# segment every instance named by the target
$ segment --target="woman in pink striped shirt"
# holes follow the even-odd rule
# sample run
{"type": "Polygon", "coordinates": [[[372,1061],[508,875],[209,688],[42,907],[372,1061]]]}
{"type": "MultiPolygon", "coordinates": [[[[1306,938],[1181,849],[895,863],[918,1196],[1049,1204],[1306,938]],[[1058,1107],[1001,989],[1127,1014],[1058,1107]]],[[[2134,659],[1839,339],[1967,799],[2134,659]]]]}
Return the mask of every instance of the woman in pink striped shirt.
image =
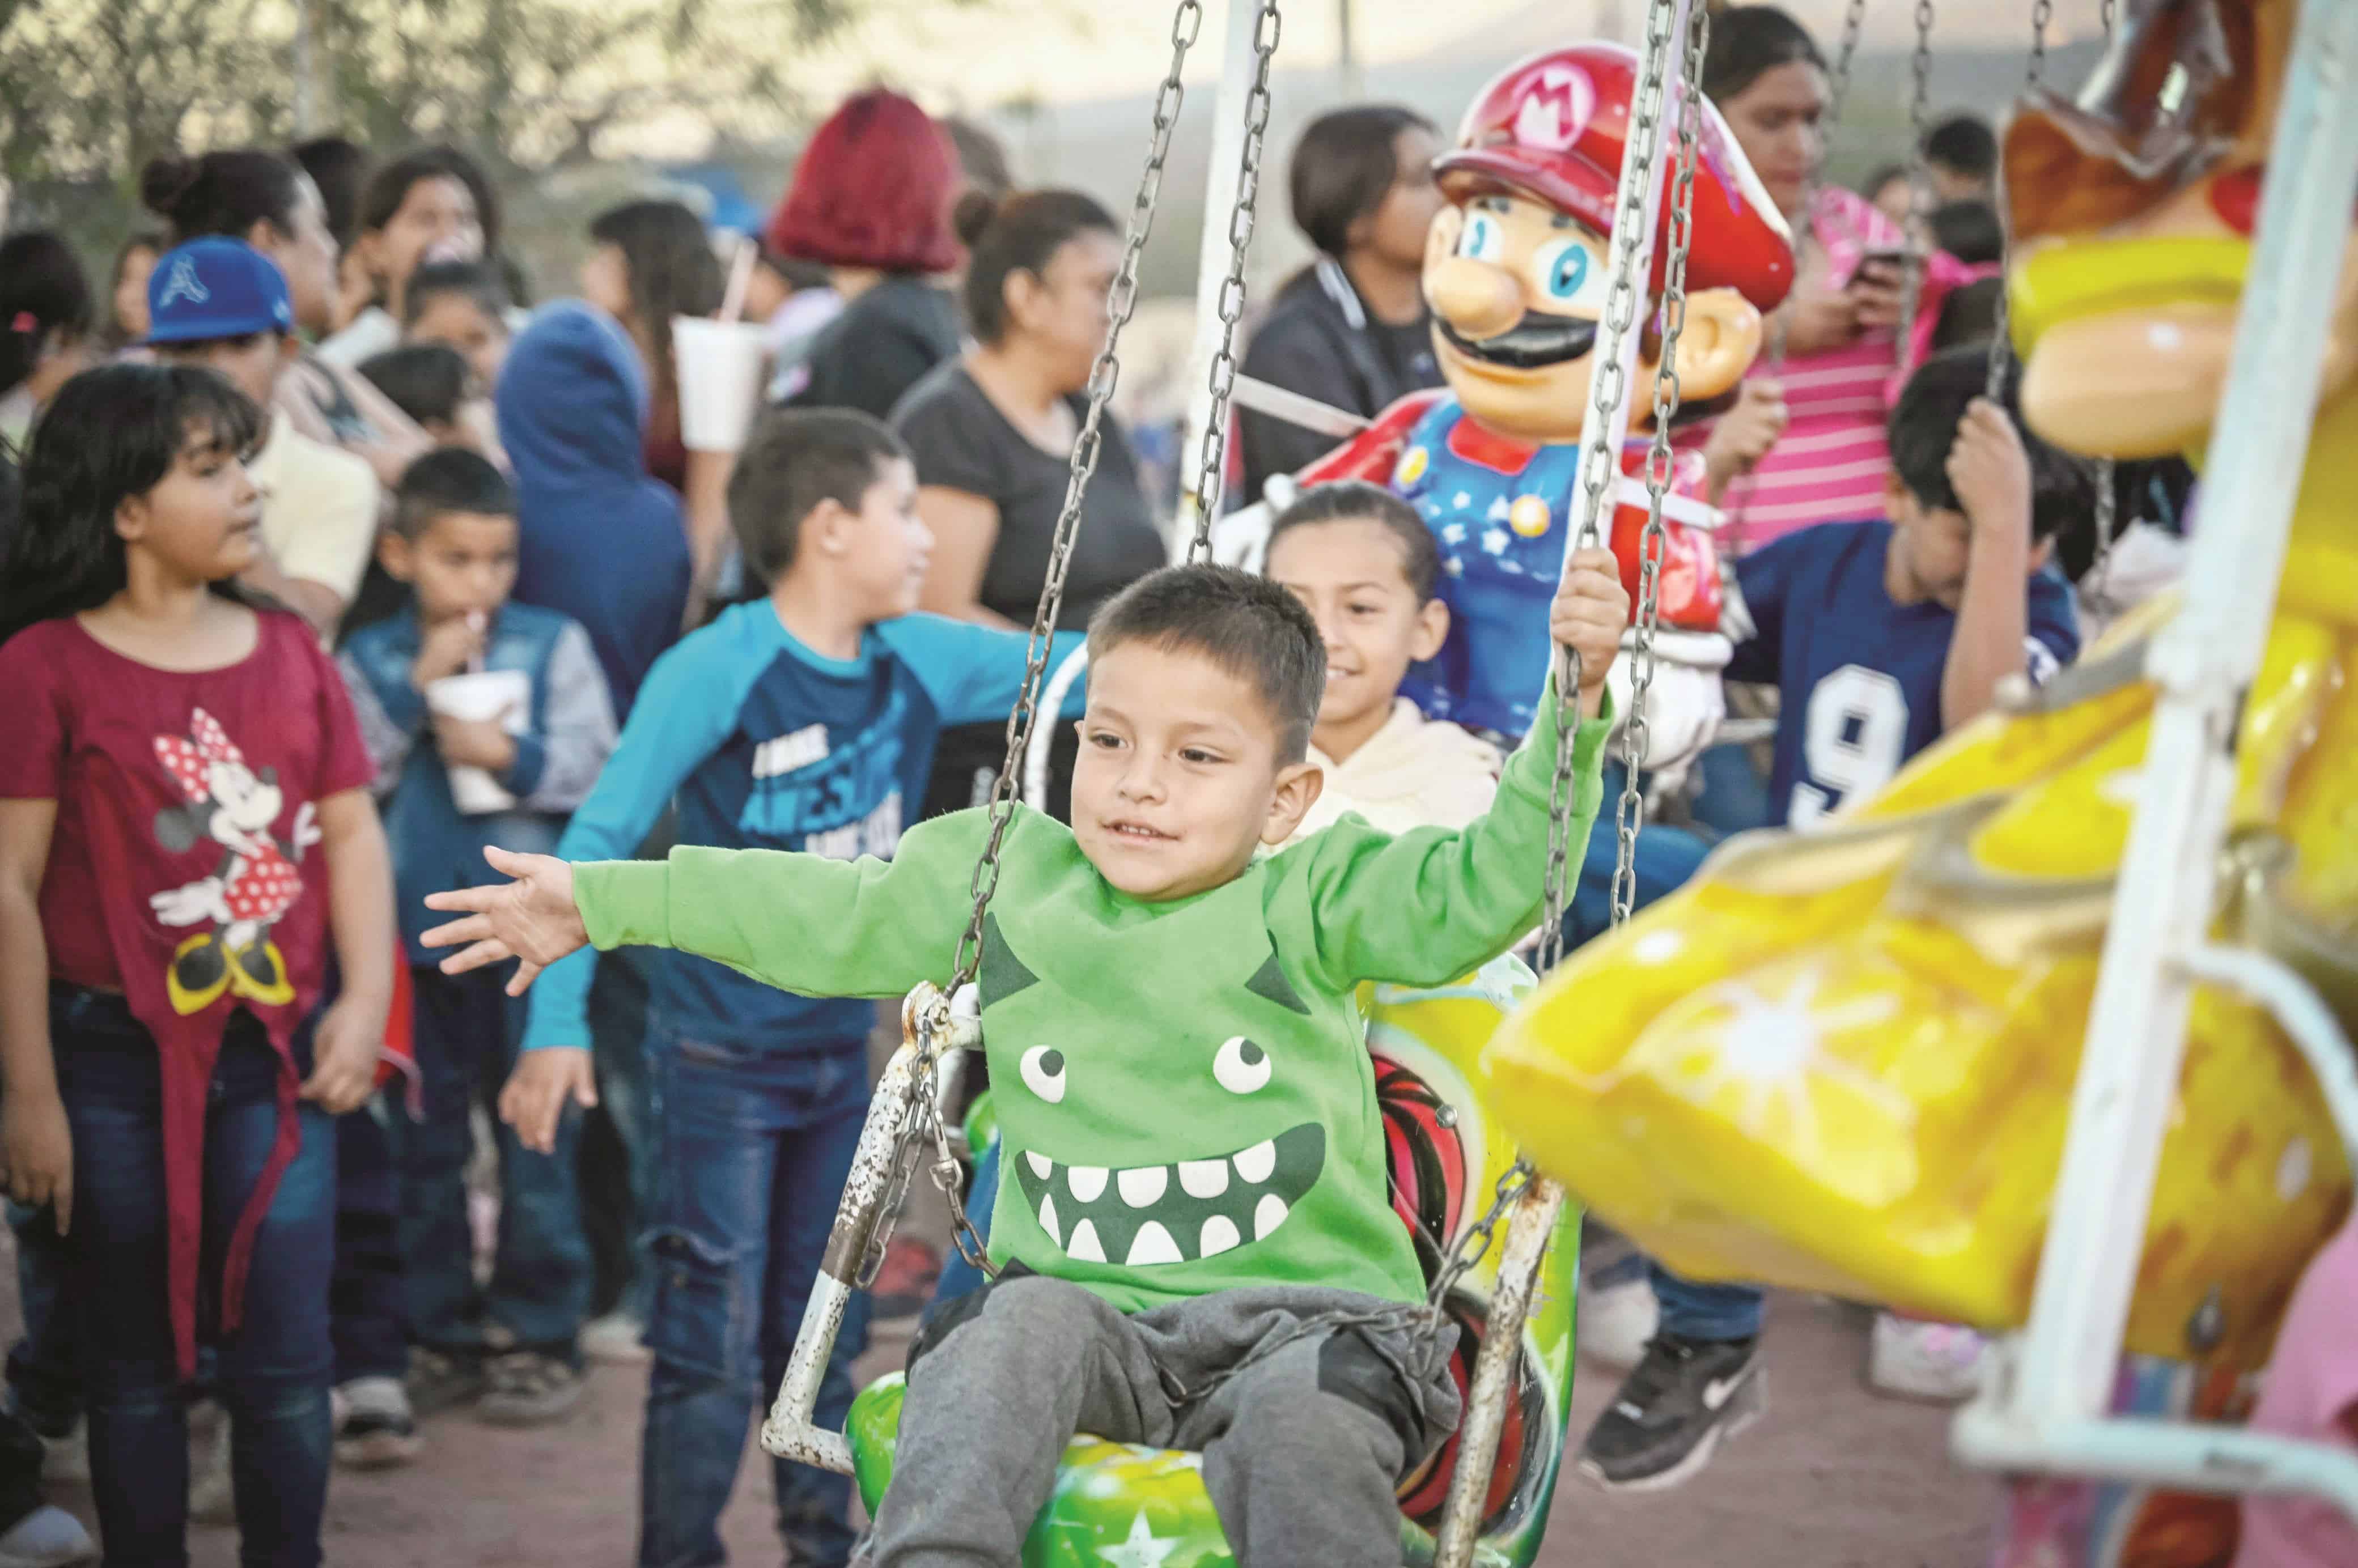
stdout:
{"type": "MultiPolygon", "coordinates": [[[[1725,449],[1766,450],[1748,474],[1725,484],[1726,537],[1740,550],[1811,524],[1879,516],[1888,460],[1884,428],[1889,403],[1905,377],[1895,349],[1902,318],[1903,232],[1868,201],[1844,189],[1817,186],[1825,144],[1823,119],[1831,92],[1824,58],[1802,26],[1776,5],[1732,5],[1714,18],[1702,82],[1795,233],[1800,276],[1791,296],[1768,324],[1768,347],[1726,422],[1743,421],[1756,435],[1719,444],[1725,449]],[[1785,421],[1781,437],[1774,432],[1779,398],[1785,421]]],[[[1942,302],[1951,289],[1978,274],[1941,252],[1925,266],[1908,368],[1924,358],[1942,302]]]]}

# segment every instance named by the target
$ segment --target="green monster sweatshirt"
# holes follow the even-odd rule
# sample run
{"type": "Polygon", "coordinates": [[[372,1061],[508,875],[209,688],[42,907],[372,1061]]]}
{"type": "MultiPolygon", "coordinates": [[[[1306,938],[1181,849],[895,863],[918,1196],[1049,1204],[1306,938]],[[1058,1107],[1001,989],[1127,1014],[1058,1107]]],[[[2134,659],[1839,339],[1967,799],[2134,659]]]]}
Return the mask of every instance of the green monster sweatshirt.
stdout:
{"type": "MultiPolygon", "coordinates": [[[[1363,980],[1440,986],[1470,972],[1531,932],[1541,916],[1557,705],[1550,692],[1540,724],[1507,764],[1493,810],[1458,833],[1427,827],[1392,838],[1353,817],[1254,863],[1227,885],[1171,903],[1140,903],[1109,885],[1062,824],[1018,806],[1007,833],[979,975],[982,1027],[1003,1141],[1003,1175],[989,1240],[991,1259],[1082,1284],[1126,1313],[1241,1286],[1292,1284],[1344,1288],[1401,1303],[1422,1299],[1422,1271],[1388,1197],[1383,1130],[1355,990],[1363,980]]],[[[804,853],[676,848],[666,861],[577,864],[575,898],[595,946],[660,946],[699,954],[786,990],[817,996],[894,997],[947,972],[971,912],[970,879],[990,824],[978,809],[930,820],[906,833],[893,860],[836,861],[804,853]]],[[[1575,872],[1600,797],[1606,719],[1577,730],[1570,852],[1575,872]]]]}

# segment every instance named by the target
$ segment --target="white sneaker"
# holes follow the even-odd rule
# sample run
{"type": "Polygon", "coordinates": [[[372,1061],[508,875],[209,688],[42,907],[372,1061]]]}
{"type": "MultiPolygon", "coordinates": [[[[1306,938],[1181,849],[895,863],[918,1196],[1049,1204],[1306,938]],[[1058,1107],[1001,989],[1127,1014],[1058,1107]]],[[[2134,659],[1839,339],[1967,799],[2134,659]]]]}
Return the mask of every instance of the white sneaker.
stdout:
{"type": "Polygon", "coordinates": [[[423,1449],[405,1383],[395,1377],[373,1376],[352,1379],[332,1390],[335,1460],[347,1467],[363,1469],[393,1467],[415,1462],[423,1449]]]}
{"type": "Polygon", "coordinates": [[[192,1409],[189,1422],[189,1518],[191,1523],[212,1526],[233,1526],[237,1522],[231,1467],[232,1433],[230,1417],[217,1405],[206,1402],[192,1409]]]}
{"type": "Polygon", "coordinates": [[[92,1540],[76,1518],[55,1507],[44,1505],[35,1509],[0,1537],[0,1568],[63,1568],[95,1559],[99,1555],[92,1540]]]}
{"type": "Polygon", "coordinates": [[[1977,1332],[1961,1325],[1907,1318],[1881,1311],[1875,1320],[1870,1352],[1868,1380],[1876,1390],[1898,1397],[1952,1403],[1972,1398],[1979,1390],[1988,1345],[1977,1332]]]}
{"type": "Polygon", "coordinates": [[[591,1363],[622,1366],[645,1365],[652,1361],[652,1355],[644,1343],[645,1325],[626,1310],[618,1310],[586,1325],[578,1340],[582,1356],[591,1363]]]}
{"type": "Polygon", "coordinates": [[[66,1433],[59,1437],[41,1436],[44,1454],[42,1477],[47,1483],[87,1486],[91,1480],[90,1455],[86,1419],[77,1417],[66,1433]]]}
{"type": "Polygon", "coordinates": [[[1584,1282],[1577,1306],[1577,1351],[1581,1357],[1606,1368],[1626,1372],[1639,1365],[1659,1327],[1659,1308],[1649,1276],[1641,1270],[1629,1278],[1594,1287],[1584,1282]]]}

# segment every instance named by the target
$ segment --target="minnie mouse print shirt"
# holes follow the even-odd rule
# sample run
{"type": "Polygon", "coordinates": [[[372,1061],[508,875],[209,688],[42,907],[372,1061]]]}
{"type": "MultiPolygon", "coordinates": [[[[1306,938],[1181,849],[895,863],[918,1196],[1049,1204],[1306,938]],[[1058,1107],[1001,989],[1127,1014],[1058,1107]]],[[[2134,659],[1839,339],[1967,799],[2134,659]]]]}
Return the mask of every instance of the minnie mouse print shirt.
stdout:
{"type": "MultiPolygon", "coordinates": [[[[290,613],[261,612],[254,649],[239,662],[209,671],[162,671],[110,650],[70,617],[38,623],[0,647],[0,798],[54,800],[57,811],[39,901],[51,978],[70,984],[122,992],[159,1045],[169,1207],[174,1318],[184,1368],[192,1366],[204,1103],[225,1024],[239,1006],[262,1021],[281,1060],[282,1150],[267,1166],[238,1232],[250,1232],[295,1146],[293,1034],[319,1000],[326,959],[325,868],[318,853],[317,802],[369,784],[372,769],[341,681],[308,627],[290,613]]],[[[244,1248],[232,1243],[224,1324],[233,1326],[244,1248]]]]}

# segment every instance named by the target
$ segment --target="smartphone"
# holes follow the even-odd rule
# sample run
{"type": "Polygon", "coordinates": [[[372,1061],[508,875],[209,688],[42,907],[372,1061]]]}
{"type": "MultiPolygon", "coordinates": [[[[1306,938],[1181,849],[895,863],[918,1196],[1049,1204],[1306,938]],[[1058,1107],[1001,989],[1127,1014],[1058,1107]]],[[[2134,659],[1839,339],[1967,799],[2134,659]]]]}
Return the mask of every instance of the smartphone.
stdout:
{"type": "Polygon", "coordinates": [[[1896,287],[1904,280],[1911,265],[1921,265],[1922,253],[1902,247],[1869,251],[1863,255],[1851,279],[1854,283],[1868,278],[1870,275],[1879,275],[1881,279],[1896,287]]]}

